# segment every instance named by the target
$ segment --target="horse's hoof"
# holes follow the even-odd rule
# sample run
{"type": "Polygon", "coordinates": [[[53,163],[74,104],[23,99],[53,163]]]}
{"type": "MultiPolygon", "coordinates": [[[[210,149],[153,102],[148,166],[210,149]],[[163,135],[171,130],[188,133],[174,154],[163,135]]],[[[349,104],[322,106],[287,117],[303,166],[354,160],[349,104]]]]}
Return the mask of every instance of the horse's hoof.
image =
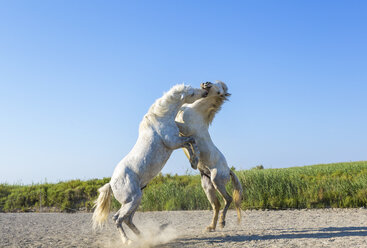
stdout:
{"type": "Polygon", "coordinates": [[[130,246],[133,242],[132,240],[128,239],[126,240],[122,243],[126,246],[130,246]]]}
{"type": "Polygon", "coordinates": [[[191,135],[188,140],[188,143],[195,144],[196,144],[196,141],[195,140],[191,135]]]}
{"type": "Polygon", "coordinates": [[[207,228],[206,226],[206,231],[209,232],[214,232],[215,231],[215,227],[209,226],[207,228]]]}
{"type": "Polygon", "coordinates": [[[225,227],[225,221],[221,221],[223,222],[220,222],[220,227],[223,228],[225,227]]]}
{"type": "Polygon", "coordinates": [[[191,167],[196,170],[197,168],[198,163],[199,161],[198,157],[195,157],[191,162],[191,167]]]}
{"type": "Polygon", "coordinates": [[[201,88],[204,89],[210,89],[212,87],[212,83],[210,82],[204,82],[206,83],[201,83],[201,88]]]}

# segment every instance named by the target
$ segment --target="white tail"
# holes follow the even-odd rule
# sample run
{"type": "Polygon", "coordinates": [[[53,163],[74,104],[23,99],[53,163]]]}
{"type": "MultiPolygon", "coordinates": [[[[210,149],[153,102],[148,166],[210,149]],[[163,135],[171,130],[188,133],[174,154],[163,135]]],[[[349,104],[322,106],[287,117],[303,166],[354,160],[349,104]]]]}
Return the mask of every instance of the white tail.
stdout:
{"type": "Polygon", "coordinates": [[[111,198],[112,190],[109,183],[107,183],[102,187],[98,189],[99,193],[99,195],[96,201],[94,206],[95,208],[92,219],[93,219],[93,228],[102,227],[104,223],[107,219],[109,214],[111,198]]]}
{"type": "Polygon", "coordinates": [[[232,179],[232,183],[234,187],[233,194],[233,201],[235,205],[235,207],[237,211],[237,215],[238,223],[242,222],[241,221],[241,210],[240,206],[241,206],[242,195],[243,191],[242,186],[239,180],[233,171],[230,171],[231,179],[232,179]]]}

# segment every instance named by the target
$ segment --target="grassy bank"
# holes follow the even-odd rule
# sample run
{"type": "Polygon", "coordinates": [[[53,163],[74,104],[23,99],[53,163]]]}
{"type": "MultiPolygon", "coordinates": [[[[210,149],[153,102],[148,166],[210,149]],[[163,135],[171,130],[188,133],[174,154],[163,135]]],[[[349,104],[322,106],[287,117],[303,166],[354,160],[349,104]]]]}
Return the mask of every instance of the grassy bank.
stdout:
{"type": "MultiPolygon", "coordinates": [[[[328,207],[351,208],[367,206],[367,161],[330,164],[278,169],[258,169],[235,171],[242,184],[244,189],[242,209],[273,209],[296,208],[324,208],[328,207]]],[[[0,184],[0,211],[4,212],[21,211],[37,211],[41,205],[44,210],[55,211],[68,211],[83,210],[90,211],[93,205],[93,201],[97,196],[97,189],[109,181],[109,178],[84,181],[75,180],[53,184],[17,185],[0,184]]],[[[140,210],[144,211],[161,210],[187,210],[210,209],[210,205],[201,187],[199,176],[181,176],[159,175],[148,185],[144,192],[140,210]]],[[[113,199],[112,208],[119,209],[119,204],[113,199]]],[[[232,192],[232,185],[228,185],[228,190],[232,192]]]]}

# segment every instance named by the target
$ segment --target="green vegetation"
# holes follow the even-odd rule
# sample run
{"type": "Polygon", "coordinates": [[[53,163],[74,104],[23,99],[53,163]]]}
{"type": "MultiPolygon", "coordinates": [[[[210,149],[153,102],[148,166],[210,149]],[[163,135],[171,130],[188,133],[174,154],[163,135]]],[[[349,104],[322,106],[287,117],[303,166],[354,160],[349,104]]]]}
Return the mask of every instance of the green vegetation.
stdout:
{"type": "MultiPolygon", "coordinates": [[[[236,171],[237,175],[242,183],[244,189],[242,207],[244,209],[274,209],[297,208],[322,208],[333,207],[344,208],[367,207],[367,160],[358,162],[341,163],[277,169],[263,169],[256,167],[250,170],[236,171]]],[[[73,211],[80,210],[91,211],[94,200],[97,196],[97,189],[109,181],[109,178],[84,181],[75,180],[53,184],[14,185],[0,184],[0,211],[4,212],[21,211],[38,211],[41,202],[43,210],[54,211],[73,211]]],[[[159,174],[144,190],[143,198],[140,207],[140,211],[167,210],[187,210],[210,209],[210,205],[200,185],[200,176],[196,175],[175,176],[159,174]]],[[[112,208],[119,209],[119,203],[113,198],[112,208]]],[[[228,190],[232,193],[232,185],[228,184],[228,190]]]]}
{"type": "Polygon", "coordinates": [[[21,212],[38,210],[41,202],[42,208],[46,208],[50,211],[60,211],[91,210],[93,206],[93,201],[97,196],[97,192],[98,188],[109,182],[109,178],[105,178],[100,180],[95,179],[86,181],[74,180],[52,184],[47,183],[43,184],[23,185],[25,186],[17,185],[0,184],[0,211],[6,212],[17,211],[23,211],[21,212]]]}
{"type": "Polygon", "coordinates": [[[367,161],[356,162],[329,164],[300,167],[281,169],[272,169],[241,171],[238,175],[245,189],[244,200],[242,206],[244,209],[249,208],[273,209],[296,208],[325,208],[329,207],[340,208],[348,208],[363,207],[367,206],[367,161]]]}

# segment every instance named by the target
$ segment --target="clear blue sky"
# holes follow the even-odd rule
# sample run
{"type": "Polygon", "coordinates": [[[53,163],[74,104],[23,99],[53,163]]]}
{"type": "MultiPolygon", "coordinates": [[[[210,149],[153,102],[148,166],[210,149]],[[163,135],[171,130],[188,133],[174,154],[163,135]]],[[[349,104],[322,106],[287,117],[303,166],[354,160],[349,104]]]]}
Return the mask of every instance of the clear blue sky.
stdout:
{"type": "MultiPolygon", "coordinates": [[[[0,182],[21,183],[56,182],[60,180],[110,177],[115,166],[129,151],[136,141],[139,123],[151,104],[173,85],[182,82],[196,86],[205,81],[221,80],[227,83],[232,96],[215,119],[210,130],[214,141],[226,157],[229,164],[239,169],[247,169],[260,164],[268,168],[274,168],[344,161],[367,160],[367,14],[367,1],[104,1],[0,1],[0,182]]],[[[184,174],[190,167],[181,150],[174,152],[162,172],[184,174]]]]}

